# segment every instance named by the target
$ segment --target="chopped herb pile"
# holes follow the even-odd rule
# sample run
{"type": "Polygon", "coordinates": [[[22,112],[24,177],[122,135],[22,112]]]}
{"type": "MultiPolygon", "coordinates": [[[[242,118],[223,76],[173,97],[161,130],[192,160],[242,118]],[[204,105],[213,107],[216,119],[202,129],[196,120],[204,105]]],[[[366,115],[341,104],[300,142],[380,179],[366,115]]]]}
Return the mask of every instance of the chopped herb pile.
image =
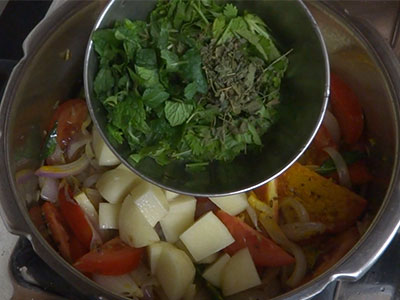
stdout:
{"type": "Polygon", "coordinates": [[[213,160],[230,161],[241,153],[262,148],[261,138],[277,119],[276,106],[279,102],[280,85],[288,64],[287,54],[281,55],[275,45],[263,21],[255,15],[245,12],[241,17],[233,4],[217,4],[211,0],[159,0],[155,8],[150,14],[148,22],[124,20],[116,22],[114,28],[98,30],[93,35],[94,48],[99,57],[99,67],[94,83],[95,96],[102,102],[108,114],[108,133],[118,144],[127,143],[132,153],[130,157],[135,163],[146,157],[152,157],[161,165],[168,164],[171,160],[180,159],[192,164],[205,164],[213,160]]]}

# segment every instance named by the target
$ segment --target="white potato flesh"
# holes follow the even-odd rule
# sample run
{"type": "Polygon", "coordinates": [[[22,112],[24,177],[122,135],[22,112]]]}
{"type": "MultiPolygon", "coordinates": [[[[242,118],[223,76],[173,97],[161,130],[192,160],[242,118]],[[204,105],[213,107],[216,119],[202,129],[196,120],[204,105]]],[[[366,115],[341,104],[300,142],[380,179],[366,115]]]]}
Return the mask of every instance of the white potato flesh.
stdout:
{"type": "Polygon", "coordinates": [[[189,285],[189,286],[185,292],[184,297],[183,295],[183,300],[193,300],[196,295],[196,284],[193,284],[189,285]]]}
{"type": "Polygon", "coordinates": [[[127,169],[126,167],[121,164],[121,165],[114,169],[104,172],[102,176],[98,180],[96,184],[96,188],[97,188],[102,197],[110,203],[120,203],[127,195],[131,191],[133,187],[141,181],[139,177],[135,174],[127,169]]]}
{"type": "Polygon", "coordinates": [[[102,229],[118,229],[119,227],[119,215],[121,207],[120,203],[116,204],[106,203],[100,203],[99,206],[99,227],[102,229]]]}
{"type": "Polygon", "coordinates": [[[112,166],[116,165],[120,163],[119,159],[117,158],[106,144],[96,129],[93,129],[93,137],[92,142],[93,148],[95,155],[97,161],[100,166],[112,166]]]}
{"type": "Polygon", "coordinates": [[[169,300],[177,300],[182,298],[190,285],[193,281],[195,274],[195,268],[192,262],[185,252],[174,247],[163,247],[160,257],[159,257],[156,269],[156,276],[164,292],[167,296],[169,300]]]}
{"type": "Polygon", "coordinates": [[[247,197],[245,193],[239,193],[241,194],[230,195],[232,196],[216,197],[210,197],[210,200],[220,208],[224,211],[233,216],[235,216],[243,211],[247,208],[249,204],[248,205],[247,197]]]}
{"type": "Polygon", "coordinates": [[[121,207],[119,218],[119,231],[120,237],[124,242],[133,247],[139,248],[147,246],[159,241],[160,240],[158,235],[152,226],[148,222],[142,213],[137,205],[136,205],[132,196],[128,195],[125,199],[121,207]]]}
{"type": "Polygon", "coordinates": [[[169,202],[169,211],[167,215],[160,220],[160,224],[163,231],[165,237],[168,242],[174,243],[178,240],[180,235],[188,228],[194,223],[194,219],[196,206],[196,200],[194,197],[182,195],[169,202]]]}
{"type": "Polygon", "coordinates": [[[207,267],[202,275],[205,279],[213,285],[219,288],[221,287],[222,272],[224,268],[228,262],[230,258],[230,256],[226,253],[224,254],[218,258],[218,260],[208,267],[207,267]]]}
{"type": "Polygon", "coordinates": [[[169,210],[169,205],[164,193],[160,188],[150,183],[143,181],[132,190],[131,193],[132,198],[134,199],[136,204],[151,226],[155,226],[164,216],[166,216],[169,210]]]}
{"type": "Polygon", "coordinates": [[[180,196],[179,194],[166,190],[165,191],[165,195],[167,200],[169,201],[173,200],[179,196],[180,196]]]}
{"type": "Polygon", "coordinates": [[[224,296],[229,296],[240,292],[256,286],[261,284],[261,281],[249,251],[247,247],[239,251],[233,255],[225,266],[222,271],[221,282],[222,291],[224,296]]]}
{"type": "Polygon", "coordinates": [[[208,212],[199,219],[180,236],[180,239],[186,247],[196,262],[197,262],[215,253],[233,243],[234,239],[226,227],[213,212],[208,212]]]}
{"type": "Polygon", "coordinates": [[[87,216],[92,224],[98,224],[99,220],[99,216],[94,206],[87,196],[84,192],[80,192],[80,193],[74,196],[74,198],[84,212],[87,216]]]}
{"type": "Polygon", "coordinates": [[[175,247],[169,243],[162,241],[151,244],[147,247],[147,251],[149,262],[151,273],[152,274],[154,275],[156,271],[158,261],[162,251],[164,247],[175,247]]]}

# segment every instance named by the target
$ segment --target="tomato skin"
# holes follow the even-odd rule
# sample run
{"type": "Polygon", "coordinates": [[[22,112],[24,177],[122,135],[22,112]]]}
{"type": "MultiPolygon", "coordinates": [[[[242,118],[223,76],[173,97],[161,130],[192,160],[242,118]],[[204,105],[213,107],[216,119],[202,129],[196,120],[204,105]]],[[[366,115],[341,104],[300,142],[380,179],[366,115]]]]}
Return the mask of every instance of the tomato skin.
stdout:
{"type": "Polygon", "coordinates": [[[91,227],[88,222],[86,218],[84,213],[80,207],[73,199],[70,191],[68,187],[65,187],[59,190],[58,198],[60,207],[60,211],[73,233],[86,250],[89,251],[93,235],[91,227]],[[67,188],[71,199],[67,199],[67,197],[65,189],[67,188]]]}
{"type": "Polygon", "coordinates": [[[262,234],[258,232],[237,218],[228,214],[221,210],[219,210],[216,214],[225,225],[235,240],[235,242],[224,249],[224,251],[230,255],[232,255],[243,248],[248,247],[250,253],[256,266],[260,267],[264,266],[269,267],[276,267],[291,264],[295,262],[294,258],[277,245],[271,240],[262,234]]]}
{"type": "Polygon", "coordinates": [[[81,99],[71,99],[60,104],[54,113],[48,129],[50,131],[54,126],[57,121],[57,142],[62,149],[65,149],[72,137],[76,132],[79,132],[83,123],[86,119],[88,115],[88,111],[87,106],[85,101],[81,99]]]}
{"type": "Polygon", "coordinates": [[[57,247],[64,259],[70,262],[72,261],[71,253],[70,248],[70,235],[68,234],[68,230],[65,221],[57,208],[53,204],[49,202],[45,202],[41,208],[48,227],[51,233],[53,239],[57,245],[57,247]]]}
{"type": "Polygon", "coordinates": [[[332,111],[338,122],[343,139],[348,144],[354,144],[359,140],[363,132],[364,124],[364,118],[361,105],[357,96],[351,88],[341,79],[335,73],[331,72],[330,76],[331,82],[331,89],[330,102],[332,107],[332,111]]]}
{"type": "Polygon", "coordinates": [[[135,269],[139,264],[142,258],[144,252],[144,248],[134,248],[129,246],[123,242],[117,237],[102,245],[100,248],[94,249],[79,259],[73,266],[82,272],[95,273],[105,275],[121,275],[129,272],[135,269]]]}

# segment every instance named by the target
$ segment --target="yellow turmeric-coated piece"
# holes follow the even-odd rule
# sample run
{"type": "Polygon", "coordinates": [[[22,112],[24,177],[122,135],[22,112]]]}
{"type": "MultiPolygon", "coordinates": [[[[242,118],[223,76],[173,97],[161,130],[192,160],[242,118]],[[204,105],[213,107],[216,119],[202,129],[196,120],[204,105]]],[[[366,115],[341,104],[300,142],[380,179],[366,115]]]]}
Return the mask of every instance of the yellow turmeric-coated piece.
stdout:
{"type": "Polygon", "coordinates": [[[367,202],[365,199],[346,188],[335,183],[331,180],[320,175],[299,163],[296,163],[277,179],[278,187],[278,195],[281,200],[287,197],[295,197],[305,208],[309,214],[311,221],[320,222],[326,225],[328,232],[340,232],[348,228],[353,225],[365,209],[367,202]]]}

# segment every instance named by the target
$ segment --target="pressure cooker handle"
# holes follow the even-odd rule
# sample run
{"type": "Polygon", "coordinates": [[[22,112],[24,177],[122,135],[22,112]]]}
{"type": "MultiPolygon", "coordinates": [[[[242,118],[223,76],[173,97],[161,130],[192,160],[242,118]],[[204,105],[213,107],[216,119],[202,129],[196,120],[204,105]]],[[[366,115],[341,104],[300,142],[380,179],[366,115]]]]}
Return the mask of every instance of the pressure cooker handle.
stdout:
{"type": "MultiPolygon", "coordinates": [[[[28,226],[22,215],[17,203],[13,200],[15,197],[11,187],[10,179],[5,174],[0,181],[0,215],[4,222],[7,229],[12,233],[20,235],[26,235],[28,226]]],[[[3,140],[5,137],[4,133],[5,129],[7,105],[10,101],[1,101],[0,106],[0,170],[7,170],[7,164],[5,152],[6,145],[3,140]]],[[[16,61],[12,60],[0,59],[0,99],[3,99],[3,95],[10,75],[17,63],[16,61]]]]}

